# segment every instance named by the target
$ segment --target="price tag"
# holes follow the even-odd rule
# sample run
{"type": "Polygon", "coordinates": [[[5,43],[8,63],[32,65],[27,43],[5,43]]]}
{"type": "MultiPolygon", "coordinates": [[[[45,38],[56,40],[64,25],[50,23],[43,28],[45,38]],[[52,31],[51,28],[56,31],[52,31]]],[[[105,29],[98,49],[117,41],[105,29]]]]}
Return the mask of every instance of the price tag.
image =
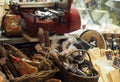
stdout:
{"type": "Polygon", "coordinates": [[[120,69],[120,58],[119,57],[115,57],[113,62],[113,66],[116,68],[120,69]]]}
{"type": "Polygon", "coordinates": [[[35,44],[35,48],[38,53],[39,53],[40,50],[41,52],[42,48],[38,43],[36,46],[35,44]]]}
{"type": "Polygon", "coordinates": [[[113,52],[111,51],[106,51],[106,56],[107,60],[112,60],[112,58],[113,52]]]}

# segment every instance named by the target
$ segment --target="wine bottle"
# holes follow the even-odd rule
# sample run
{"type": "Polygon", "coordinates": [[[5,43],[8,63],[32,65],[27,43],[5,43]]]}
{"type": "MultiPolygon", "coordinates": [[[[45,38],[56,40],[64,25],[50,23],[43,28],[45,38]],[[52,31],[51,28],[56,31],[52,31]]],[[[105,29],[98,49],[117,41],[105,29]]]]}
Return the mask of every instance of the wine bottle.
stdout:
{"type": "Polygon", "coordinates": [[[87,76],[83,71],[78,68],[78,64],[71,64],[68,70],[69,71],[73,73],[75,73],[79,75],[86,76],[87,76]]]}
{"type": "Polygon", "coordinates": [[[119,47],[117,42],[115,38],[115,35],[112,35],[112,49],[114,53],[114,55],[117,55],[119,52],[119,47]]]}
{"type": "Polygon", "coordinates": [[[78,68],[76,73],[80,75],[87,76],[84,72],[79,69],[78,68]]]}
{"type": "Polygon", "coordinates": [[[104,34],[104,37],[106,45],[106,49],[109,50],[110,49],[111,50],[110,42],[108,41],[107,36],[108,35],[104,34]]]}

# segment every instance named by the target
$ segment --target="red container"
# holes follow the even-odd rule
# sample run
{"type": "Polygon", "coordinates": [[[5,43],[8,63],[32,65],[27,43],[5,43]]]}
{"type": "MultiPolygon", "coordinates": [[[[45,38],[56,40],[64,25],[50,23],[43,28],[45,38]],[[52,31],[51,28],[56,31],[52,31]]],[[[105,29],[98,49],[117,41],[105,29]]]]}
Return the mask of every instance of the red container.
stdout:
{"type": "MultiPolygon", "coordinates": [[[[39,27],[43,27],[42,28],[51,32],[56,32],[58,34],[62,34],[67,33],[80,29],[81,23],[79,12],[77,10],[72,4],[72,1],[74,0],[68,0],[67,5],[65,9],[65,11],[66,11],[64,16],[62,18],[64,21],[64,23],[60,23],[55,21],[51,21],[41,20],[36,20],[36,23],[34,20],[34,16],[30,14],[33,12],[33,9],[39,9],[37,8],[19,8],[18,6],[19,13],[17,11],[17,15],[18,14],[20,14],[25,21],[26,25],[27,32],[31,35],[36,35],[39,27]],[[25,12],[26,11],[28,12],[25,12]]],[[[15,8],[13,8],[11,9],[15,11],[15,8]]]]}

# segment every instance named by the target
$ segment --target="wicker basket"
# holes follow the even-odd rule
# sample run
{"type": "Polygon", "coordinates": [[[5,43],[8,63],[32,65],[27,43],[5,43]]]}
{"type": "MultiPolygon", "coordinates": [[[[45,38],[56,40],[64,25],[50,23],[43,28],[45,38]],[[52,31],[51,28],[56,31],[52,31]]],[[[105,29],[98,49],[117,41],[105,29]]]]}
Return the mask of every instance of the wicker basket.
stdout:
{"type": "Polygon", "coordinates": [[[63,82],[98,82],[99,75],[97,71],[94,69],[93,70],[96,74],[96,76],[94,76],[88,77],[75,74],[67,71],[63,69],[62,71],[62,68],[60,72],[59,72],[57,76],[60,76],[60,78],[62,81],[63,82]]]}
{"type": "MultiPolygon", "coordinates": [[[[98,82],[99,74],[94,68],[92,64],[91,59],[89,53],[85,50],[77,50],[73,52],[73,53],[78,51],[81,51],[86,52],[86,53],[88,56],[90,64],[90,69],[93,73],[93,75],[91,76],[84,76],[73,73],[68,71],[64,69],[65,68],[61,66],[61,68],[59,65],[60,71],[61,72],[57,73],[58,79],[59,77],[62,81],[63,82],[98,82]]],[[[72,54],[72,53],[71,53],[71,54],[72,54]]]]}
{"type": "MultiPolygon", "coordinates": [[[[51,64],[49,65],[51,66],[46,66],[47,68],[45,69],[46,68],[42,69],[42,67],[41,70],[39,68],[39,72],[35,73],[37,72],[30,74],[25,74],[21,76],[11,78],[10,76],[9,81],[12,82],[43,82],[47,79],[54,77],[54,76],[59,70],[59,68],[54,65],[51,61],[51,60],[48,59],[44,57],[40,56],[40,53],[39,55],[39,59],[40,57],[41,61],[40,65],[35,66],[38,67],[45,65],[47,64],[46,63],[51,64]],[[47,62],[45,63],[43,62],[47,62]],[[51,67],[49,68],[47,67],[51,67]]],[[[0,46],[0,52],[4,53],[2,54],[7,54],[11,53],[15,56],[19,58],[24,58],[28,59],[29,58],[18,49],[10,44],[5,44],[2,46],[4,47],[0,46]]],[[[9,68],[8,70],[10,71],[9,68]]]]}

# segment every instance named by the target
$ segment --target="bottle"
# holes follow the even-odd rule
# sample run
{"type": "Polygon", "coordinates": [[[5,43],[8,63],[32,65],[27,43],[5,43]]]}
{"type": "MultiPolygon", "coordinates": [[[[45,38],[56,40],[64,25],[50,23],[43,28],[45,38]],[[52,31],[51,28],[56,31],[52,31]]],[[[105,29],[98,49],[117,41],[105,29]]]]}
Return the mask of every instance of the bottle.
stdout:
{"type": "Polygon", "coordinates": [[[78,68],[78,64],[71,64],[68,70],[69,71],[76,74],[84,76],[87,76],[83,71],[78,68]]]}
{"type": "Polygon", "coordinates": [[[119,47],[117,42],[115,38],[115,35],[112,35],[112,48],[114,55],[117,55],[119,52],[119,47]]]}
{"type": "Polygon", "coordinates": [[[68,69],[68,71],[73,72],[71,73],[76,73],[78,71],[74,68],[74,64],[71,64],[68,69]]]}
{"type": "Polygon", "coordinates": [[[92,76],[93,75],[92,70],[89,70],[91,69],[87,66],[84,67],[84,66],[80,69],[88,76],[92,76]]]}
{"type": "Polygon", "coordinates": [[[84,76],[87,76],[83,71],[79,69],[78,64],[74,64],[74,69],[76,69],[76,74],[84,76]]]}
{"type": "Polygon", "coordinates": [[[111,50],[110,42],[108,41],[107,36],[108,35],[104,34],[104,37],[106,45],[106,50],[110,50],[109,49],[111,50]]]}

